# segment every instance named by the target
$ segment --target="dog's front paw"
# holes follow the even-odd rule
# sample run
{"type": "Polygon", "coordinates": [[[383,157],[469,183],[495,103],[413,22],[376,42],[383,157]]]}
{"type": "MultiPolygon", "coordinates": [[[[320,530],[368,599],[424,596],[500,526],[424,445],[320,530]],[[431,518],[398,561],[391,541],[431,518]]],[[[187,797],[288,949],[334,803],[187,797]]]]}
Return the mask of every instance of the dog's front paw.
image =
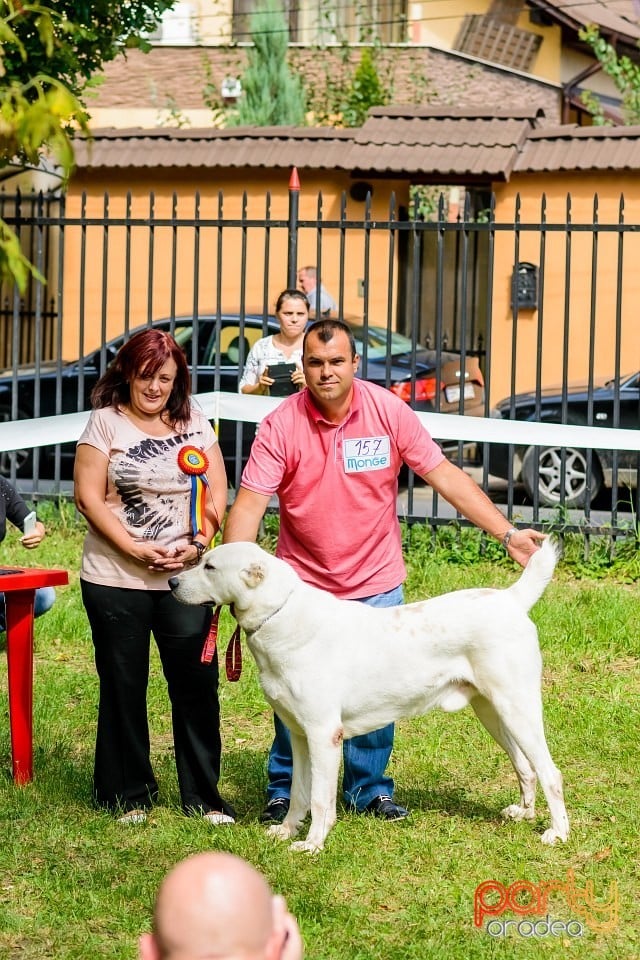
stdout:
{"type": "Polygon", "coordinates": [[[501,815],[504,819],[516,821],[531,820],[535,819],[535,807],[524,807],[518,804],[512,804],[501,810],[501,815]]]}
{"type": "Polygon", "coordinates": [[[294,842],[290,845],[290,849],[297,852],[305,852],[315,854],[324,849],[323,845],[320,845],[308,840],[303,840],[294,842]]]}
{"type": "Polygon", "coordinates": [[[541,840],[544,845],[554,845],[557,839],[563,842],[566,842],[568,835],[568,831],[564,835],[554,828],[548,828],[542,835],[541,840]]]}
{"type": "Polygon", "coordinates": [[[274,824],[269,827],[267,831],[268,835],[272,836],[284,841],[291,839],[291,837],[295,836],[297,831],[292,830],[286,821],[281,824],[274,824]]]}

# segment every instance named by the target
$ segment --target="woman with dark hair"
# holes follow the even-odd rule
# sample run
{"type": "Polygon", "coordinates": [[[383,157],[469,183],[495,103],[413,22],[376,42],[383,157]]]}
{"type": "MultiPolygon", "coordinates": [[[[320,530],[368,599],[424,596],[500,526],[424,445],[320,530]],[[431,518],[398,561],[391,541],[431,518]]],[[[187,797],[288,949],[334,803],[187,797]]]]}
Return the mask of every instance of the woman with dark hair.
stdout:
{"type": "Polygon", "coordinates": [[[82,556],[81,593],[92,631],[100,693],[94,775],[95,802],[117,814],[122,823],[142,823],[159,792],[151,765],[146,701],[151,632],[157,644],[171,702],[175,756],[182,805],[186,814],[201,814],[212,824],[233,823],[233,811],[219,795],[220,747],[217,659],[203,654],[211,619],[211,609],[185,606],[174,599],[167,580],[175,572],[199,562],[221,524],[227,497],[226,471],[214,431],[205,416],[191,402],[189,372],[183,351],[169,334],[149,328],[133,336],[122,347],[92,392],[92,414],[77,446],[74,477],[76,505],[89,523],[82,556]]]}
{"type": "Polygon", "coordinates": [[[276,303],[275,313],[280,326],[279,332],[260,339],[255,343],[249,352],[239,386],[239,392],[247,394],[267,394],[288,395],[302,389],[306,385],[302,367],[302,348],[304,333],[309,320],[309,303],[304,293],[296,289],[286,289],[279,296],[276,303]],[[272,375],[276,367],[281,368],[285,376],[284,382],[275,387],[275,379],[272,375]],[[281,366],[288,365],[289,369],[281,366]]]}

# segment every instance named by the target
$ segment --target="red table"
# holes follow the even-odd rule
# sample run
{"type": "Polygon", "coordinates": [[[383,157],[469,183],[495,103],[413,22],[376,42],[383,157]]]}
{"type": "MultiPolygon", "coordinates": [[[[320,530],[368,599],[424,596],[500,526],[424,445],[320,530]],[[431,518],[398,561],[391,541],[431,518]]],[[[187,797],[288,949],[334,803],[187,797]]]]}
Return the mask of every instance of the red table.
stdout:
{"type": "Polygon", "coordinates": [[[22,568],[4,568],[0,569],[0,592],[5,593],[9,707],[14,781],[19,784],[30,782],[33,776],[33,742],[32,727],[33,705],[33,631],[35,590],[41,587],[68,584],[68,573],[62,569],[22,568]]]}

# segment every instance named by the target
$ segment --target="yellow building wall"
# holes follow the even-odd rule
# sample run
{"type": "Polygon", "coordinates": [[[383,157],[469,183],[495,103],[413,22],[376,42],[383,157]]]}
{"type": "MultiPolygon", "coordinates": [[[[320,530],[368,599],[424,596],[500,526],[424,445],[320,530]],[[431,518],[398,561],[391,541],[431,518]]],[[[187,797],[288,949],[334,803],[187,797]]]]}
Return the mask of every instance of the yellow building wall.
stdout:
{"type": "Polygon", "coordinates": [[[535,76],[558,84],[562,78],[562,65],[565,54],[563,50],[561,28],[557,26],[551,26],[547,27],[534,24],[530,21],[528,10],[524,10],[518,19],[517,26],[521,29],[541,36],[542,40],[535,60],[528,72],[535,76]]]}
{"type": "MultiPolygon", "coordinates": [[[[287,286],[289,196],[287,171],[247,177],[235,170],[207,177],[191,172],[109,172],[108,180],[78,175],[73,179],[67,199],[67,217],[93,220],[92,226],[67,226],[65,232],[63,307],[63,352],[67,360],[80,356],[124,331],[163,317],[224,309],[235,313],[243,303],[246,312],[272,310],[279,292],[287,286]],[[263,221],[268,214],[272,226],[265,232],[263,221]]],[[[337,301],[342,288],[344,315],[362,318],[365,309],[364,284],[368,275],[367,314],[370,322],[386,324],[388,301],[395,302],[397,283],[397,253],[391,252],[392,271],[389,275],[390,245],[388,232],[340,228],[341,196],[353,183],[346,174],[299,172],[302,187],[299,202],[299,221],[314,221],[313,225],[299,226],[297,267],[318,263],[320,241],[322,281],[337,301]],[[317,230],[318,194],[322,194],[322,229],[317,230]],[[344,248],[343,274],[339,265],[344,248]]],[[[408,184],[393,180],[374,183],[371,220],[388,220],[390,196],[394,191],[398,204],[408,204],[408,184]]],[[[347,198],[346,219],[364,222],[365,203],[347,198]]]]}
{"type": "Polygon", "coordinates": [[[408,4],[408,32],[410,41],[436,45],[447,49],[451,49],[460,29],[462,18],[467,15],[484,15],[487,11],[490,0],[427,0],[427,2],[408,4]]]}
{"type": "Polygon", "coordinates": [[[596,378],[612,377],[616,368],[616,358],[619,354],[622,374],[636,371],[640,365],[640,335],[637,318],[640,299],[640,235],[636,229],[624,233],[615,227],[619,222],[621,195],[624,195],[624,223],[640,224],[640,183],[634,174],[599,175],[565,174],[560,175],[514,176],[509,184],[496,186],[496,222],[513,223],[517,197],[520,202],[520,231],[496,231],[491,344],[491,402],[509,395],[513,379],[516,392],[533,388],[539,375],[544,386],[561,384],[565,362],[570,382],[587,383],[590,366],[589,350],[593,332],[593,365],[596,378]],[[511,305],[511,281],[515,260],[544,267],[544,288],[540,291],[538,309],[520,309],[515,317],[511,305]],[[511,354],[515,328],[517,345],[514,365],[511,354]],[[600,223],[600,231],[594,234],[590,225],[600,223]],[[542,233],[537,225],[544,219],[547,227],[542,233]],[[565,344],[565,316],[568,320],[568,336],[565,344]]]}
{"type": "MultiPolygon", "coordinates": [[[[431,45],[452,50],[465,16],[475,15],[480,16],[487,14],[492,0],[428,0],[428,2],[408,3],[408,36],[410,42],[431,45]]],[[[539,35],[543,38],[535,61],[530,71],[532,75],[554,82],[559,82],[561,78],[562,48],[560,27],[556,26],[545,27],[532,23],[529,17],[529,10],[525,7],[519,17],[516,26],[525,31],[539,35]]]]}

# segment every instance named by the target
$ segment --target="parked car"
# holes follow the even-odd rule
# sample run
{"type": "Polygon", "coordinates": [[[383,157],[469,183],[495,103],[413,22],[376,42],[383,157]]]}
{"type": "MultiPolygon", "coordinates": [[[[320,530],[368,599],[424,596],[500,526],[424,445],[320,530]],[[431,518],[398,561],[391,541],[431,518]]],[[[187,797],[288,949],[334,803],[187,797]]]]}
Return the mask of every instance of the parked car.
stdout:
{"type": "Polygon", "coordinates": [[[484,380],[477,356],[465,356],[463,376],[460,354],[442,351],[440,355],[440,370],[437,369],[438,359],[436,351],[418,346],[414,352],[411,340],[403,335],[377,326],[368,325],[365,344],[365,330],[362,323],[348,321],[354,335],[358,352],[361,356],[360,375],[366,379],[388,387],[399,397],[412,405],[417,411],[451,413],[482,416],[484,412],[484,380]]]}
{"type": "MultiPolygon", "coordinates": [[[[578,448],[541,445],[513,447],[512,480],[522,482],[529,497],[533,499],[536,488],[540,505],[555,506],[561,503],[568,507],[581,508],[601,490],[613,486],[614,464],[617,468],[617,484],[636,488],[638,480],[638,452],[595,449],[591,452],[578,448]]],[[[572,386],[567,389],[565,408],[561,388],[542,389],[537,404],[534,392],[519,394],[501,401],[491,412],[492,416],[508,419],[606,427],[637,429],[640,423],[640,373],[620,377],[617,389],[615,379],[610,379],[589,391],[587,386],[572,386]],[[592,417],[588,416],[590,398],[592,402],[592,417]]],[[[509,444],[491,444],[488,465],[489,474],[503,478],[509,478],[509,444]]]]}
{"type": "MultiPolygon", "coordinates": [[[[459,359],[455,354],[442,354],[440,378],[436,378],[437,364],[435,351],[420,349],[413,351],[411,340],[377,327],[368,327],[365,348],[363,325],[351,324],[359,354],[365,354],[359,374],[367,379],[388,387],[407,402],[414,400],[415,409],[483,414],[484,384],[477,358],[467,357],[463,379],[459,359]]],[[[241,318],[238,313],[224,313],[218,320],[214,314],[200,315],[195,326],[191,316],[155,321],[153,327],[171,331],[186,353],[191,371],[194,392],[224,391],[237,393],[239,377],[250,348],[260,337],[279,330],[277,319],[254,313],[241,318]]],[[[37,375],[34,367],[0,371],[0,422],[12,419],[12,398],[17,390],[18,418],[26,419],[90,409],[90,391],[125,339],[122,334],[80,360],[62,364],[43,363],[37,375]]],[[[221,447],[231,475],[237,449],[246,460],[255,429],[253,425],[222,421],[220,428],[221,447]]],[[[16,458],[17,476],[31,476],[33,451],[26,449],[12,454],[0,454],[0,474],[9,475],[12,455],[16,458]]],[[[75,445],[68,443],[60,446],[60,474],[63,479],[71,478],[75,445]]],[[[54,446],[40,450],[39,477],[53,477],[54,446]]]]}

